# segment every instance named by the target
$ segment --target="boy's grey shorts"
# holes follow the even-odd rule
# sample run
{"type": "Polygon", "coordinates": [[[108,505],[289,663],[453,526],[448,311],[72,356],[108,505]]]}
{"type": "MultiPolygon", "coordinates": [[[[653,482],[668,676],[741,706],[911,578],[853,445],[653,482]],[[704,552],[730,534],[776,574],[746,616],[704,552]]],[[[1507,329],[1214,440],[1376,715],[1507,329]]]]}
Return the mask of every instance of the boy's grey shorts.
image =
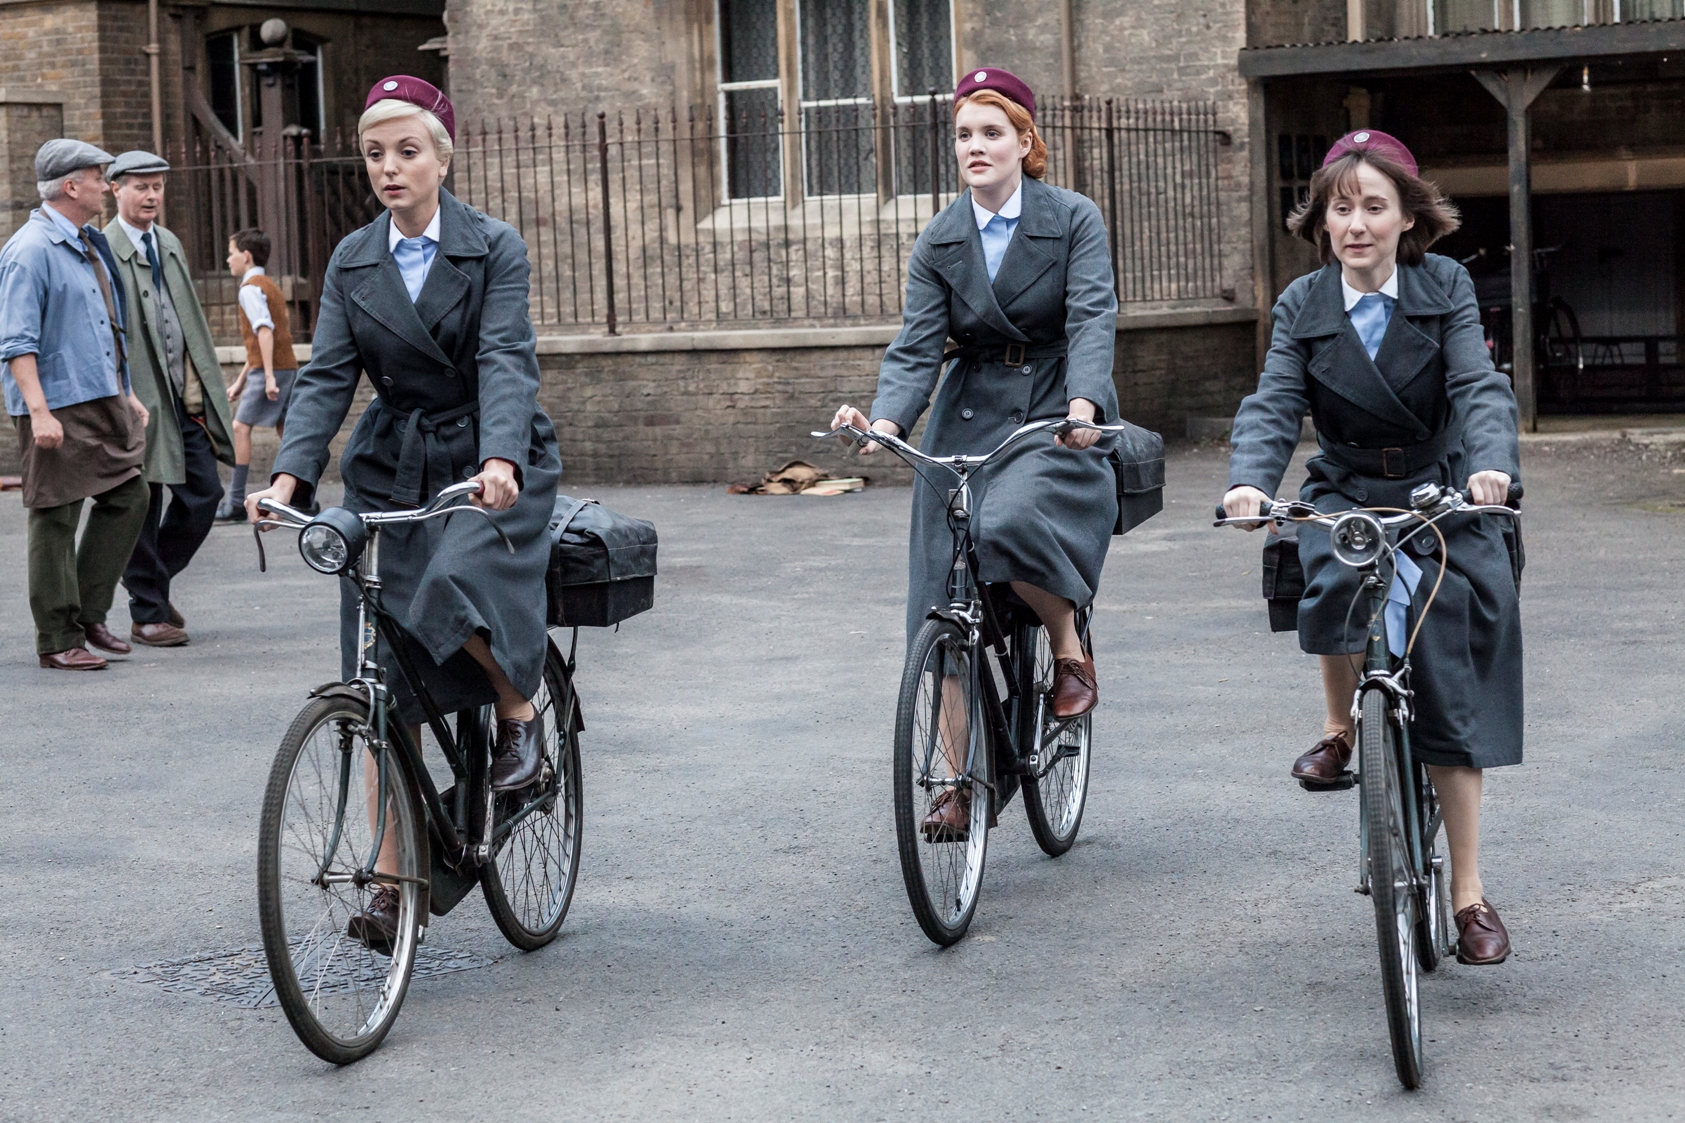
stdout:
{"type": "Polygon", "coordinates": [[[274,371],[279,391],[277,399],[271,400],[267,397],[263,370],[259,368],[249,371],[234,419],[254,427],[278,427],[283,423],[287,406],[297,373],[296,369],[274,371]]]}

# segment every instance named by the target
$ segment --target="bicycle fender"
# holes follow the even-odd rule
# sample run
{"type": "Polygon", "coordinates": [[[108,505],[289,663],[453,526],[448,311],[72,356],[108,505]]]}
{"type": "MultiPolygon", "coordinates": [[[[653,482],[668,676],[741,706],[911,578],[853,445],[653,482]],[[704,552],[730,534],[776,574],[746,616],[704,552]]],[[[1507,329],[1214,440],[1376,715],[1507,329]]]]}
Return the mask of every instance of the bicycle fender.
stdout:
{"type": "Polygon", "coordinates": [[[366,705],[368,701],[368,693],[365,689],[346,683],[337,681],[323,684],[311,690],[308,696],[312,698],[323,697],[339,697],[359,702],[366,705]]]}

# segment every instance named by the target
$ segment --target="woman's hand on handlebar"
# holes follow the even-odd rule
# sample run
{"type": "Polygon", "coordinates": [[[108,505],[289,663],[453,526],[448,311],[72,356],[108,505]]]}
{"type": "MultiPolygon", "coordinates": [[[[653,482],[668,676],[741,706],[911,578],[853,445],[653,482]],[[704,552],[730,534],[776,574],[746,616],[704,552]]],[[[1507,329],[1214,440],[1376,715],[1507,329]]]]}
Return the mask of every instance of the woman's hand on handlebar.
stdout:
{"type": "MultiPolygon", "coordinates": [[[[840,406],[836,413],[831,427],[833,431],[844,425],[851,425],[860,429],[886,433],[893,436],[901,436],[900,427],[895,422],[882,418],[872,423],[863,412],[847,404],[840,406]]],[[[875,442],[868,442],[859,448],[862,455],[868,455],[877,452],[881,446],[875,442]]],[[[846,446],[852,444],[855,438],[843,433],[840,438],[846,446]]]]}
{"type": "Polygon", "coordinates": [[[1468,480],[1468,490],[1470,499],[1474,504],[1489,505],[1503,505],[1507,500],[1512,478],[1504,472],[1493,470],[1475,472],[1468,480]]]}
{"type": "MultiPolygon", "coordinates": [[[[1055,437],[1056,444],[1074,450],[1083,450],[1091,447],[1103,434],[1093,429],[1077,428],[1055,437]]],[[[1068,419],[1073,421],[1092,422],[1096,416],[1097,408],[1094,402],[1081,398],[1071,398],[1068,404],[1068,419]]]]}
{"type": "MultiPolygon", "coordinates": [[[[1230,489],[1223,498],[1223,508],[1228,518],[1238,518],[1259,517],[1262,504],[1271,500],[1262,490],[1246,485],[1242,485],[1230,489]]],[[[1264,524],[1260,522],[1244,525],[1243,529],[1249,532],[1264,524]]]]}
{"type": "Polygon", "coordinates": [[[250,523],[255,524],[270,516],[259,510],[257,505],[260,500],[267,499],[280,504],[290,506],[299,482],[298,478],[289,474],[281,473],[276,476],[267,489],[252,493],[246,497],[244,506],[250,523]]]}
{"type": "Polygon", "coordinates": [[[480,494],[469,497],[474,505],[497,511],[509,509],[517,501],[520,489],[516,480],[515,467],[511,462],[496,458],[489,458],[484,462],[480,473],[471,479],[481,485],[480,494]]]}

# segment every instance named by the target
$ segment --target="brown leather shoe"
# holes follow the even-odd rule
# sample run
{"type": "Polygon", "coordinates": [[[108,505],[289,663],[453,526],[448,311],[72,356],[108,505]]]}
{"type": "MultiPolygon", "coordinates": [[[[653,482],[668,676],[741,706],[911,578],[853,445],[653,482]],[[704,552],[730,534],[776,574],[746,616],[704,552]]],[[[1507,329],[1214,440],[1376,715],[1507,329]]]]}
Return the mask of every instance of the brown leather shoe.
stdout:
{"type": "Polygon", "coordinates": [[[1466,907],[1456,913],[1454,918],[1458,932],[1457,958],[1460,963],[1471,965],[1495,965],[1503,962],[1511,952],[1511,945],[1507,930],[1491,904],[1483,898],[1481,902],[1466,907]]]}
{"type": "Polygon", "coordinates": [[[111,632],[104,623],[84,625],[84,632],[90,646],[117,655],[129,655],[132,650],[130,644],[111,632]]]}
{"type": "Polygon", "coordinates": [[[172,603],[167,602],[168,616],[168,622],[177,628],[185,629],[185,619],[172,603]]]}
{"type": "Polygon", "coordinates": [[[506,719],[498,721],[498,740],[491,767],[491,789],[498,792],[514,790],[528,786],[539,778],[544,760],[542,742],[544,722],[542,713],[536,711],[532,720],[506,719]]]}
{"type": "Polygon", "coordinates": [[[928,843],[935,844],[965,842],[968,838],[970,819],[970,789],[961,791],[946,787],[936,798],[930,811],[920,824],[921,832],[928,843]]]}
{"type": "Polygon", "coordinates": [[[79,671],[92,671],[104,669],[108,666],[107,660],[89,651],[83,647],[73,647],[64,651],[39,655],[39,663],[42,668],[79,671]]]}
{"type": "Polygon", "coordinates": [[[1080,661],[1067,659],[1056,660],[1052,694],[1052,714],[1059,719],[1078,717],[1091,711],[1098,702],[1097,682],[1094,662],[1090,656],[1080,661]]]}
{"type": "Polygon", "coordinates": [[[1352,755],[1349,735],[1342,732],[1326,736],[1315,744],[1311,750],[1297,758],[1291,770],[1292,778],[1317,784],[1329,784],[1339,779],[1349,763],[1352,755]]]}
{"type": "Polygon", "coordinates": [[[400,899],[396,889],[382,884],[376,889],[364,911],[351,918],[347,924],[346,935],[379,954],[390,955],[397,935],[400,911],[400,899]]]}
{"type": "Polygon", "coordinates": [[[165,622],[157,623],[133,623],[131,629],[131,638],[136,643],[153,647],[170,647],[187,645],[190,641],[189,635],[178,626],[165,622]]]}

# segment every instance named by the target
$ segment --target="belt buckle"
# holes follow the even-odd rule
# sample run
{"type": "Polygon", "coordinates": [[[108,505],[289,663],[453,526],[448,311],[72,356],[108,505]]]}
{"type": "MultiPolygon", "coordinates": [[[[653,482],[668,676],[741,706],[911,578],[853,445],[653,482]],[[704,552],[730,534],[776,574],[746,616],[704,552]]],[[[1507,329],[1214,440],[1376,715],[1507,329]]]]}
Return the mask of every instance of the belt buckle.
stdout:
{"type": "Polygon", "coordinates": [[[1383,476],[1388,479],[1403,479],[1407,473],[1403,470],[1404,460],[1404,450],[1400,448],[1382,448],[1382,468],[1383,476]],[[1393,467],[1395,455],[1397,459],[1397,468],[1393,467]]]}
{"type": "Polygon", "coordinates": [[[1015,366],[1023,364],[1025,357],[1025,345],[1021,343],[1010,343],[1006,346],[1004,362],[1006,366],[1015,366]]]}

